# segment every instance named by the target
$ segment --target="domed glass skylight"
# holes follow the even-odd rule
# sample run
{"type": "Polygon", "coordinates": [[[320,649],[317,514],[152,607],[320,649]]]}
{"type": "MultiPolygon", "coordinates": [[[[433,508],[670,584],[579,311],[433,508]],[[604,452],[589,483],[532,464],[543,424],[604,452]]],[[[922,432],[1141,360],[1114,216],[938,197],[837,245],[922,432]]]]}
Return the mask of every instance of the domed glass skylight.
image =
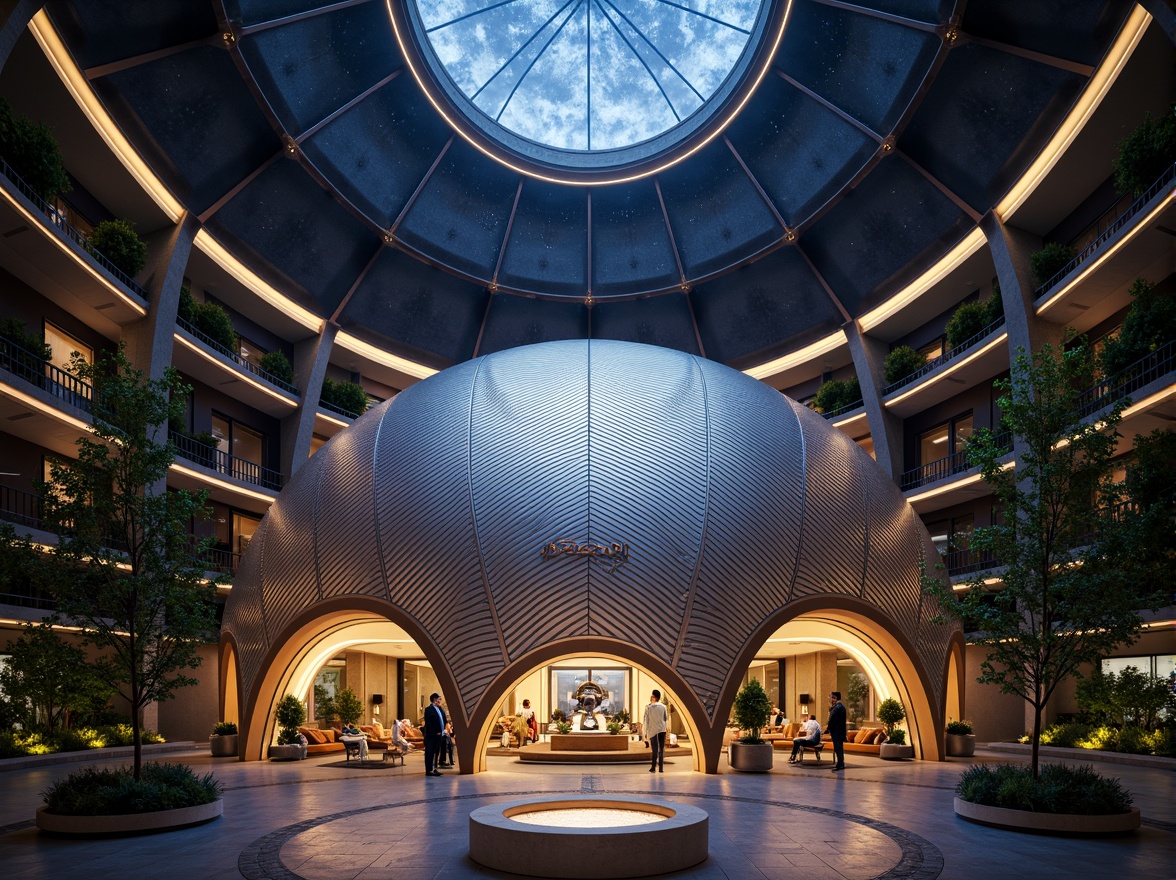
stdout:
{"type": "Polygon", "coordinates": [[[476,109],[507,130],[534,142],[561,150],[594,152],[620,149],[652,139],[694,115],[734,71],[747,50],[764,0],[415,0],[425,34],[443,69],[476,109]]]}

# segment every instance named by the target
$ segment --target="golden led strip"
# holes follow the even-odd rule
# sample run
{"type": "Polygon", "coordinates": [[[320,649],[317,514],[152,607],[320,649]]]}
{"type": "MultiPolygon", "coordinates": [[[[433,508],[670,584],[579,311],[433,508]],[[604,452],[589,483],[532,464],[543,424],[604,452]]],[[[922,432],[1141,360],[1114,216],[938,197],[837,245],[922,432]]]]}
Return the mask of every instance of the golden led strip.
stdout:
{"type": "Polygon", "coordinates": [[[276,499],[277,491],[270,495],[240,486],[233,482],[217,478],[177,463],[173,463],[169,468],[169,470],[195,479],[207,485],[221,488],[225,488],[237,493],[246,495],[257,500],[270,504],[276,499]]]}
{"type": "Polygon", "coordinates": [[[273,398],[291,407],[297,407],[297,400],[288,394],[271,387],[266,383],[244,370],[238,371],[222,361],[218,356],[193,340],[188,339],[185,335],[178,331],[173,334],[175,340],[207,361],[219,368],[232,370],[235,377],[244,381],[273,398]]]}
{"type": "Polygon", "coordinates": [[[835,350],[848,343],[845,331],[840,330],[803,348],[765,363],[759,366],[746,369],[744,373],[756,379],[763,379],[802,365],[815,358],[835,350]]]}
{"type": "Polygon", "coordinates": [[[923,390],[936,382],[943,380],[963,367],[979,358],[996,347],[1006,342],[1008,335],[1007,331],[1000,333],[997,337],[981,348],[956,362],[946,370],[934,376],[933,380],[923,382],[915,381],[912,388],[900,395],[885,402],[886,407],[892,406],[923,390]]]}

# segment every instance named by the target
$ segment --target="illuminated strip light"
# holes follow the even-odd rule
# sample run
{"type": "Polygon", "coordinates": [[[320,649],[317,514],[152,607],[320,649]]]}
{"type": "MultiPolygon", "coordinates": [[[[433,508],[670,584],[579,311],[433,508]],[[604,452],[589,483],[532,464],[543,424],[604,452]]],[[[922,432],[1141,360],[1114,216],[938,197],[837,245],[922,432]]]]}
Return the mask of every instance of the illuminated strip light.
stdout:
{"type": "Polygon", "coordinates": [[[1147,216],[1134,223],[1130,232],[1122,237],[1093,260],[1085,264],[1081,272],[1067,284],[1061,287],[1035,311],[1040,316],[1059,303],[1064,296],[1087,279],[1096,269],[1144,231],[1151,228],[1153,222],[1176,198],[1176,189],[1173,189],[1147,216]]]}
{"type": "Polygon", "coordinates": [[[1026,172],[995,207],[995,213],[1005,223],[1042,182],[1092,117],[1126,65],[1153,18],[1138,3],[1107,54],[1106,60],[1095,72],[1076,105],[1026,172]]]}
{"type": "MultiPolygon", "coordinates": [[[[918,502],[945,494],[980,482],[983,478],[980,472],[958,480],[949,480],[942,485],[921,494],[908,497],[907,502],[912,505],[918,502]]],[[[1015,468],[1015,461],[1010,461],[1001,465],[1001,470],[1007,470],[1015,468]]]]}
{"type": "Polygon", "coordinates": [[[1146,622],[1142,624],[1142,629],[1169,628],[1176,627],[1176,619],[1169,619],[1158,621],[1146,622]]]}
{"type": "Polygon", "coordinates": [[[1160,391],[1137,403],[1134,403],[1123,411],[1122,417],[1126,418],[1137,414],[1156,406],[1176,393],[1176,385],[1170,385],[1169,387],[1160,391]]]}
{"type": "Polygon", "coordinates": [[[913,387],[898,396],[885,401],[885,406],[890,407],[924,390],[934,384],[945,379],[953,373],[1005,342],[1008,337],[1007,331],[1001,333],[986,345],[962,359],[956,362],[952,366],[940,373],[936,374],[932,373],[933,378],[926,381],[913,383],[913,387]]]}
{"type": "Polygon", "coordinates": [[[744,370],[745,374],[757,379],[764,379],[774,375],[805,364],[815,358],[833,351],[848,343],[844,330],[839,330],[834,333],[801,349],[755,367],[744,370]]]}
{"type": "Polygon", "coordinates": [[[174,332],[174,339],[218,368],[230,370],[236,378],[242,379],[252,386],[273,398],[294,408],[298,405],[297,400],[273,388],[247,371],[235,369],[198,343],[188,339],[179,332],[174,332]]]}
{"type": "Polygon", "coordinates": [[[141,317],[147,314],[146,307],[130,296],[123,288],[121,284],[116,284],[67,244],[63,238],[49,230],[49,219],[41,213],[31,213],[5,189],[0,186],[0,193],[9,204],[23,217],[30,228],[36,229],[60,250],[65,255],[90,274],[121,302],[133,310],[141,317]]]}
{"type": "Polygon", "coordinates": [[[946,254],[930,269],[898,293],[879,306],[861,316],[859,323],[862,330],[867,331],[882,323],[911,304],[933,288],[986,245],[987,239],[980,227],[975,227],[970,233],[946,254]]]}
{"type": "Polygon", "coordinates": [[[169,466],[169,470],[188,476],[208,485],[227,489],[236,493],[245,495],[272,505],[277,493],[269,495],[240,486],[236,483],[219,479],[180,464],[174,463],[169,466]]]}
{"type": "Polygon", "coordinates": [[[31,409],[42,414],[47,415],[81,432],[90,433],[92,428],[91,424],[76,418],[27,394],[4,382],[0,382],[0,387],[4,394],[22,403],[31,409]]]}
{"type": "Polygon", "coordinates": [[[108,114],[73,60],[42,8],[32,19],[29,28],[49,61],[75,102],[82,110],[94,128],[126,169],[173,223],[178,222],[185,212],[183,207],[135,150],[108,114]]]}
{"type": "Polygon", "coordinates": [[[840,420],[836,420],[832,423],[834,428],[842,429],[851,424],[859,420],[868,420],[868,415],[863,409],[863,411],[849,417],[840,420]]]}
{"type": "Polygon", "coordinates": [[[406,42],[397,25],[397,19],[391,8],[392,0],[385,0],[388,14],[401,55],[422,92],[436,111],[452,129],[473,147],[494,161],[526,176],[554,183],[575,186],[600,186],[628,182],[657,174],[683,161],[706,146],[717,137],[733,122],[756,91],[769,70],[780,46],[792,8],[792,0],[788,1],[770,51],[765,53],[763,66],[751,85],[746,88],[743,98],[708,136],[685,151],[654,167],[647,167],[638,172],[611,178],[595,177],[587,180],[576,177],[561,177],[551,174],[543,174],[533,169],[514,164],[505,156],[492,151],[470,136],[462,125],[456,123],[434,97],[429,85],[413,63],[413,54],[406,49],[406,42]]]}
{"type": "Polygon", "coordinates": [[[315,415],[316,419],[320,418],[329,423],[344,428],[350,427],[350,423],[341,418],[327,412],[321,409],[316,409],[315,415]]]}
{"type": "Polygon", "coordinates": [[[436,374],[438,370],[408,360],[376,347],[350,334],[341,331],[336,334],[335,347],[341,347],[378,364],[398,371],[414,377],[423,379],[436,374]]]}

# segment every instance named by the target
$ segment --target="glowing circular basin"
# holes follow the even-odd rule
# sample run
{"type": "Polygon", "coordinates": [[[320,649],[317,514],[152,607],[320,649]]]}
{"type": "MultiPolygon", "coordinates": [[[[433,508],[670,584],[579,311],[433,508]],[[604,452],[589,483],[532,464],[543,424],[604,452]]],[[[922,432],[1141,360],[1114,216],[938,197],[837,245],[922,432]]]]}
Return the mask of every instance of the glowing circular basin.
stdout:
{"type": "Polygon", "coordinates": [[[478,808],[469,815],[470,859],[488,868],[527,876],[546,877],[566,877],[569,863],[576,852],[608,852],[610,877],[639,877],[684,870],[707,859],[709,814],[698,808],[673,802],[621,800],[613,796],[580,795],[528,799],[478,808]]]}

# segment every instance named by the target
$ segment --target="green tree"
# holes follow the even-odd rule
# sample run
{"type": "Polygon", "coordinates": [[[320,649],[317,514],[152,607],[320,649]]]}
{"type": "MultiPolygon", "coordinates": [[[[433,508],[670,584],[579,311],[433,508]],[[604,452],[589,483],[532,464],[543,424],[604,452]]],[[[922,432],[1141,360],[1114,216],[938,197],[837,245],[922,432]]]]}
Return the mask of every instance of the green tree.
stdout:
{"type": "Polygon", "coordinates": [[[149,380],[129,363],[122,346],[90,366],[76,355],[70,367],[95,388],[94,422],[89,436],[78,439],[78,459],[67,467],[53,462],[49,482],[41,484],[46,522],[58,535],[56,592],[60,619],[81,628],[84,643],[100,649],[95,671],[129,703],[133,734],[135,779],[140,777],[142,765],[142,712],[148,704],[172,698],[179,689],[197,683],[187,672],[200,666],[199,645],[215,639],[214,584],[207,582],[200,556],[210,546],[211,539],[193,545],[189,532],[192,522],[207,517],[206,494],[166,490],[166,475],[175,455],[165,436],[169,420],[182,418],[188,388],[170,368],[161,379],[149,380]]]}
{"type": "Polygon", "coordinates": [[[866,676],[859,672],[849,673],[846,689],[846,703],[851,722],[865,717],[869,690],[869,682],[866,676]]]}
{"type": "Polygon", "coordinates": [[[878,720],[884,724],[888,742],[899,742],[906,737],[894,738],[896,726],[906,718],[905,708],[901,702],[892,698],[887,698],[878,705],[877,712],[878,720]]]}
{"type": "Polygon", "coordinates": [[[279,702],[275,710],[275,718],[279,728],[278,745],[291,745],[301,742],[298,727],[306,721],[306,709],[302,701],[292,694],[287,694],[279,702]]]}
{"type": "Polygon", "coordinates": [[[72,711],[88,711],[96,704],[104,704],[113,694],[113,690],[94,675],[82,649],[67,642],[48,625],[29,623],[17,641],[8,643],[4,651],[12,656],[0,672],[0,688],[23,716],[26,727],[40,727],[49,733],[68,727],[72,711]]]}
{"type": "Polygon", "coordinates": [[[927,361],[926,357],[907,345],[902,345],[890,351],[887,356],[884,363],[884,378],[888,385],[905,378],[925,365],[927,361]]]}
{"type": "Polygon", "coordinates": [[[1158,119],[1152,120],[1149,112],[1141,124],[1118,145],[1118,154],[1113,164],[1115,185],[1119,192],[1142,195],[1176,159],[1176,107],[1172,107],[1158,119]]]}
{"type": "Polygon", "coordinates": [[[1035,779],[1039,774],[1039,748],[1045,707],[1061,682],[1135,639],[1141,627],[1140,609],[1158,607],[1163,600],[1148,583],[1132,576],[1128,519],[1116,504],[1098,500],[1115,491],[1109,480],[1123,402],[1095,418],[1081,419],[1077,398],[1093,365],[1085,345],[1062,352],[1048,345],[1035,355],[1017,354],[1010,378],[996,383],[1003,420],[1015,435],[1019,456],[1015,468],[1008,468],[993,430],[979,430],[968,443],[968,460],[978,467],[1004,513],[1003,522],[973,531],[972,548],[989,553],[1001,569],[1002,589],[989,593],[979,575],[961,595],[943,582],[925,578],[924,585],[947,612],[974,623],[979,632],[972,639],[987,652],[978,682],[997,685],[1003,693],[1022,697],[1033,710],[1032,767],[1035,779]]]}
{"type": "Polygon", "coordinates": [[[856,376],[845,380],[831,380],[824,383],[820,386],[814,399],[814,406],[819,413],[830,413],[863,401],[859,381],[856,376]]]}
{"type": "Polygon", "coordinates": [[[14,113],[6,100],[0,97],[0,157],[6,160],[30,188],[44,200],[52,205],[59,194],[70,191],[72,187],[65,169],[60,147],[50,130],[44,123],[34,122],[24,115],[14,113]]]}
{"type": "Polygon", "coordinates": [[[95,226],[89,237],[89,249],[102,255],[119,270],[132,278],[140,272],[146,263],[147,245],[138,235],[133,222],[121,219],[102,221],[95,226]]]}
{"type": "Polygon", "coordinates": [[[1121,373],[1156,349],[1176,339],[1176,298],[1170,289],[1162,289],[1138,277],[1129,290],[1133,299],[1132,304],[1117,335],[1107,342],[1099,361],[1099,366],[1104,376],[1111,378],[1121,373]]]}
{"type": "Polygon", "coordinates": [[[335,697],[334,706],[341,722],[345,725],[353,725],[362,717],[364,708],[362,703],[351,688],[344,688],[335,697]]]}
{"type": "Polygon", "coordinates": [[[735,720],[741,730],[747,731],[741,742],[751,744],[761,743],[760,730],[766,725],[771,714],[772,704],[758,679],[752,678],[740,689],[735,699],[733,711],[735,720]]]}

